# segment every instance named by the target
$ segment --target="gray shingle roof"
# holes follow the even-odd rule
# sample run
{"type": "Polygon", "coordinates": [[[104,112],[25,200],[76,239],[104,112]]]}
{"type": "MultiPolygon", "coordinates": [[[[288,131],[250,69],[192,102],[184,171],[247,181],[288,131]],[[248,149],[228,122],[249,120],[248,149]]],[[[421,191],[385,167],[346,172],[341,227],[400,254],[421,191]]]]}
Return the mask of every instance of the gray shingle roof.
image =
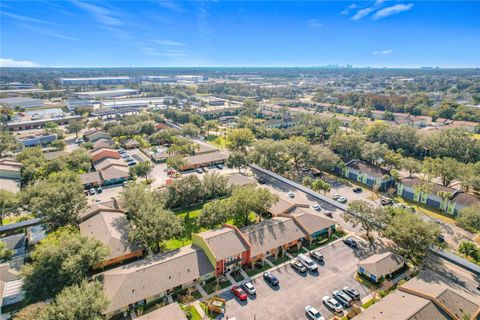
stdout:
{"type": "Polygon", "coordinates": [[[203,238],[215,256],[217,260],[221,260],[232,256],[240,254],[245,251],[250,247],[246,244],[236,230],[232,228],[223,227],[219,229],[206,231],[199,234],[198,235],[203,238]]]}
{"type": "Polygon", "coordinates": [[[361,267],[368,272],[378,277],[387,275],[394,272],[399,269],[404,265],[404,258],[398,255],[391,252],[387,252],[379,254],[375,254],[366,259],[363,260],[359,263],[359,267],[361,267]]]}

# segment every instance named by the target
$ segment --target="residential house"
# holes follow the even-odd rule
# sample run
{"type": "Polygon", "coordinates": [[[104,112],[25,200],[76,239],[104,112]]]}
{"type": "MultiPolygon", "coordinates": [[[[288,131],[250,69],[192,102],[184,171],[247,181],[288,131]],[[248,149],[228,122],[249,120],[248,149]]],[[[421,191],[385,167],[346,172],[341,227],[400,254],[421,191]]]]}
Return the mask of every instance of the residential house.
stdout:
{"type": "Polygon", "coordinates": [[[185,158],[186,165],[181,168],[182,171],[192,169],[211,166],[217,164],[222,164],[229,158],[226,154],[216,151],[217,152],[212,152],[201,154],[190,156],[185,158]]]}
{"type": "Polygon", "coordinates": [[[140,144],[137,140],[133,139],[126,139],[121,141],[121,146],[126,149],[132,149],[137,148],[141,145],[140,144]]]}
{"type": "Polygon", "coordinates": [[[115,144],[113,141],[113,140],[102,138],[93,143],[93,146],[92,150],[97,150],[103,148],[113,149],[115,148],[115,144]]]}
{"type": "Polygon", "coordinates": [[[371,306],[354,318],[360,320],[378,320],[389,319],[402,320],[427,319],[444,320],[477,319],[480,317],[480,298],[477,294],[472,294],[449,278],[440,276],[431,271],[426,270],[402,285],[398,286],[396,290],[385,297],[380,301],[371,306]]]}
{"type": "Polygon", "coordinates": [[[306,233],[306,237],[310,240],[320,237],[330,237],[333,232],[335,231],[337,223],[332,219],[319,215],[313,212],[308,212],[312,209],[306,208],[296,207],[294,210],[287,214],[283,214],[279,216],[292,218],[297,224],[301,226],[306,233]]]}
{"type": "Polygon", "coordinates": [[[20,162],[10,158],[4,158],[0,160],[0,189],[5,190],[15,193],[20,192],[21,170],[22,166],[20,162]]]}
{"type": "Polygon", "coordinates": [[[279,254],[283,255],[288,249],[294,247],[299,248],[301,245],[301,240],[305,239],[307,235],[300,225],[298,225],[294,219],[283,217],[275,217],[256,224],[242,228],[241,231],[244,236],[251,245],[251,249],[249,262],[253,265],[258,262],[263,262],[266,257],[273,256],[277,258],[279,254]]]}
{"type": "Polygon", "coordinates": [[[250,244],[237,227],[226,224],[222,227],[215,230],[211,230],[196,234],[192,234],[192,243],[204,250],[212,265],[215,269],[215,274],[218,276],[233,270],[237,267],[248,263],[250,258],[250,244]]]}
{"type": "Polygon", "coordinates": [[[129,224],[124,212],[118,209],[113,209],[109,208],[105,209],[100,208],[95,214],[92,214],[88,217],[81,220],[83,220],[79,225],[80,232],[85,235],[97,239],[110,249],[110,253],[106,260],[95,267],[96,268],[101,268],[115,264],[137,257],[141,257],[143,254],[143,249],[141,246],[133,244],[128,240],[129,224]]]}
{"type": "Polygon", "coordinates": [[[405,267],[405,261],[403,257],[399,255],[395,254],[391,252],[387,252],[379,254],[375,254],[361,261],[358,265],[358,273],[368,278],[372,281],[376,283],[388,278],[400,270],[405,267]]]}
{"type": "Polygon", "coordinates": [[[263,124],[266,128],[288,128],[297,125],[301,122],[301,117],[296,115],[285,115],[283,118],[279,119],[275,119],[265,120],[263,124]]]}
{"type": "Polygon", "coordinates": [[[385,191],[394,185],[394,178],[390,175],[388,171],[370,164],[364,161],[355,159],[346,163],[345,167],[336,167],[332,170],[337,174],[343,176],[351,180],[359,182],[366,185],[370,187],[376,186],[379,191],[385,191]]]}
{"type": "Polygon", "coordinates": [[[120,155],[118,151],[113,149],[107,148],[101,148],[94,150],[90,151],[90,155],[92,163],[95,163],[104,159],[110,158],[111,159],[120,159],[120,155]]]}
{"type": "Polygon", "coordinates": [[[61,158],[69,154],[65,151],[62,150],[60,151],[47,152],[43,154],[44,158],[48,161],[52,161],[56,159],[61,158]]]}
{"type": "Polygon", "coordinates": [[[92,172],[81,174],[80,175],[80,179],[84,187],[88,188],[101,186],[103,183],[102,178],[100,174],[100,172],[94,171],[96,172],[92,172]]]}
{"type": "Polygon", "coordinates": [[[130,178],[130,174],[128,166],[111,165],[100,170],[101,178],[102,176],[103,185],[107,186],[109,185],[120,184],[126,181],[130,178]]]}
{"type": "Polygon", "coordinates": [[[452,215],[456,215],[462,208],[474,205],[480,203],[480,199],[472,195],[466,194],[461,190],[448,187],[435,183],[428,182],[417,178],[407,178],[400,180],[397,184],[397,195],[401,196],[409,201],[420,203],[439,211],[452,215]]]}
{"type": "Polygon", "coordinates": [[[462,128],[468,131],[473,133],[477,133],[480,132],[480,123],[476,122],[468,121],[455,121],[449,126],[451,127],[462,128]]]}
{"type": "Polygon", "coordinates": [[[84,140],[87,141],[91,142],[95,142],[101,139],[105,139],[109,140],[113,139],[111,137],[108,133],[98,130],[94,129],[96,130],[91,130],[84,133],[84,140]]]}
{"type": "Polygon", "coordinates": [[[299,207],[309,207],[308,205],[296,203],[297,202],[291,202],[286,200],[282,198],[280,198],[276,203],[272,204],[268,210],[272,217],[280,216],[278,215],[288,213],[299,207]]]}
{"type": "Polygon", "coordinates": [[[39,133],[38,134],[34,134],[28,135],[21,137],[15,139],[20,143],[25,147],[44,146],[56,140],[57,140],[57,134],[39,133]]]}
{"type": "Polygon", "coordinates": [[[371,113],[371,118],[376,119],[380,119],[380,120],[384,118],[385,111],[377,110],[373,110],[369,113],[371,113]]]}
{"type": "Polygon", "coordinates": [[[93,168],[94,166],[95,170],[100,171],[107,168],[111,166],[115,166],[128,167],[128,166],[125,161],[124,161],[120,159],[106,157],[106,158],[103,159],[95,162],[93,164],[93,168]]]}
{"type": "Polygon", "coordinates": [[[176,290],[190,287],[197,283],[201,283],[214,276],[214,269],[205,252],[200,248],[194,245],[189,245],[166,253],[150,256],[142,260],[138,261],[106,271],[95,276],[102,281],[106,295],[110,303],[106,311],[107,315],[112,315],[122,313],[132,307],[155,301],[176,290]]]}

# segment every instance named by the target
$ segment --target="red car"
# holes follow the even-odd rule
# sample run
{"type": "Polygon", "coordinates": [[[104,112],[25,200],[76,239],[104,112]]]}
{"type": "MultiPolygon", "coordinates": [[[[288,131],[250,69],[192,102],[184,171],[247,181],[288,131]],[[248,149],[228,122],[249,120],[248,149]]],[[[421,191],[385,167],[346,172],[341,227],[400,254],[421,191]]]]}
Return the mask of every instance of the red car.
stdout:
{"type": "Polygon", "coordinates": [[[247,295],[242,288],[238,286],[233,286],[231,290],[235,295],[236,296],[242,301],[246,301],[247,299],[247,295]]]}

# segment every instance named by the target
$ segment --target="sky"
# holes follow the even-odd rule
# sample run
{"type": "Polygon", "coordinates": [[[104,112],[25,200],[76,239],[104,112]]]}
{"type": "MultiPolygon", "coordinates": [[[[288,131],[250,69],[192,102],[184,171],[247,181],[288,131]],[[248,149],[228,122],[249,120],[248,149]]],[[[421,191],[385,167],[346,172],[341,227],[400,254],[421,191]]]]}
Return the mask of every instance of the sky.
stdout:
{"type": "Polygon", "coordinates": [[[90,1],[69,0],[57,1],[35,1],[1,0],[0,5],[0,66],[91,67],[215,67],[220,66],[243,67],[275,66],[296,67],[322,66],[331,64],[378,67],[416,67],[427,66],[450,67],[480,67],[480,1],[335,1],[196,1],[142,0],[90,1]]]}

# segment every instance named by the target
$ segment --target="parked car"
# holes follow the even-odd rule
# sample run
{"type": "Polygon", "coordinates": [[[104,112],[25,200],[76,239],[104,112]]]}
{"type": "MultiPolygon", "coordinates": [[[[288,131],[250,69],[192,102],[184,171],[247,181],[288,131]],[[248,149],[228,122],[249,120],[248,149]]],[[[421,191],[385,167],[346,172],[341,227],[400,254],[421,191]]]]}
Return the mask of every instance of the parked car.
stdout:
{"type": "Polygon", "coordinates": [[[324,257],[323,256],[320,252],[316,251],[312,251],[309,253],[310,257],[311,257],[316,260],[322,262],[324,261],[324,257]]]}
{"type": "Polygon", "coordinates": [[[214,166],[219,169],[223,169],[224,166],[222,164],[218,164],[214,166]]]}
{"type": "Polygon", "coordinates": [[[328,217],[333,218],[333,213],[331,212],[325,212],[325,215],[328,217]]]}
{"type": "Polygon", "coordinates": [[[381,201],[381,205],[384,206],[391,205],[393,204],[393,200],[388,198],[382,198],[381,201]]]}
{"type": "Polygon", "coordinates": [[[102,193],[103,191],[101,187],[97,187],[96,190],[97,193],[102,193]]]}
{"type": "Polygon", "coordinates": [[[199,168],[195,170],[197,173],[202,174],[203,173],[202,169],[199,168]]]}
{"type": "Polygon", "coordinates": [[[437,238],[437,242],[442,243],[446,242],[445,241],[445,238],[443,234],[440,234],[437,238]]]}
{"type": "Polygon", "coordinates": [[[318,267],[316,263],[311,259],[305,255],[303,254],[299,254],[297,257],[298,261],[300,261],[308,270],[312,272],[316,272],[318,271],[318,267]]]}
{"type": "Polygon", "coordinates": [[[337,290],[332,293],[333,297],[345,307],[350,307],[353,303],[353,299],[348,295],[344,292],[339,290],[337,290]]]}
{"type": "Polygon", "coordinates": [[[343,242],[347,245],[353,248],[356,248],[357,246],[357,242],[353,239],[349,237],[349,238],[344,239],[343,242]]]}
{"type": "Polygon", "coordinates": [[[303,273],[305,273],[307,270],[305,266],[298,260],[295,260],[290,263],[292,267],[293,268],[297,271],[303,273]]]}
{"type": "Polygon", "coordinates": [[[360,300],[360,295],[358,291],[352,288],[348,287],[344,287],[343,289],[343,293],[344,292],[348,295],[353,299],[358,300],[360,300]]]}
{"type": "Polygon", "coordinates": [[[94,188],[90,188],[89,190],[89,194],[91,195],[95,195],[96,193],[94,188]]]}
{"type": "Polygon", "coordinates": [[[342,196],[341,196],[336,200],[340,203],[346,203],[347,202],[347,198],[346,198],[342,196]]]}
{"type": "Polygon", "coordinates": [[[203,172],[207,172],[210,170],[206,167],[202,167],[201,169],[203,172]]]}
{"type": "Polygon", "coordinates": [[[257,178],[258,183],[261,184],[265,184],[266,183],[264,179],[262,178],[257,178]]]}
{"type": "Polygon", "coordinates": [[[316,320],[324,320],[324,318],[320,313],[318,310],[313,307],[309,305],[305,307],[306,315],[309,319],[316,320]]]}
{"type": "Polygon", "coordinates": [[[84,140],[81,138],[77,138],[79,139],[75,139],[74,143],[76,144],[80,144],[84,143],[84,140]]]}
{"type": "Polygon", "coordinates": [[[133,166],[137,164],[138,163],[134,160],[130,161],[127,161],[127,165],[129,166],[133,166]]]}
{"type": "Polygon", "coordinates": [[[122,183],[123,187],[127,187],[129,183],[129,181],[125,181],[122,183]]]}
{"type": "Polygon", "coordinates": [[[335,299],[328,296],[324,296],[322,299],[323,302],[327,308],[331,310],[339,313],[343,311],[343,308],[338,301],[335,300],[335,299]]]}
{"type": "Polygon", "coordinates": [[[118,148],[118,152],[123,153],[125,153],[126,152],[124,148],[118,148]]]}
{"type": "Polygon", "coordinates": [[[364,190],[360,187],[355,187],[351,190],[356,193],[360,193],[364,190]]]}
{"type": "Polygon", "coordinates": [[[238,286],[235,286],[231,289],[235,296],[236,296],[242,301],[246,301],[247,299],[247,295],[242,288],[238,286]]]}
{"type": "Polygon", "coordinates": [[[256,290],[252,283],[249,281],[242,283],[242,287],[248,294],[253,295],[257,294],[256,293],[256,290]]]}
{"type": "Polygon", "coordinates": [[[320,211],[321,209],[320,205],[319,204],[316,204],[312,205],[312,208],[316,211],[320,211]]]}
{"type": "Polygon", "coordinates": [[[295,197],[293,192],[288,192],[287,194],[289,198],[294,198],[295,197]]]}
{"type": "Polygon", "coordinates": [[[270,285],[274,286],[278,286],[279,284],[279,282],[277,278],[270,272],[265,272],[263,275],[264,280],[268,282],[270,285]]]}
{"type": "Polygon", "coordinates": [[[333,194],[332,199],[335,200],[336,200],[342,196],[338,194],[333,194]]]}
{"type": "Polygon", "coordinates": [[[129,155],[125,153],[122,153],[120,154],[121,158],[125,160],[126,158],[130,158],[130,156],[129,155]]]}

